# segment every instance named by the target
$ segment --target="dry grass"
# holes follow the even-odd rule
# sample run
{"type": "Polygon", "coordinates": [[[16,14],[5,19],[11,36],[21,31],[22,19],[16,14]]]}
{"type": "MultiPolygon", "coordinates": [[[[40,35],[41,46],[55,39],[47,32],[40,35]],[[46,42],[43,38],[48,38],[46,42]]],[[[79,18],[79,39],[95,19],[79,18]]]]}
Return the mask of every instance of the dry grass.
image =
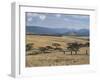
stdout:
{"type": "MultiPolygon", "coordinates": [[[[78,53],[78,55],[74,55],[70,55],[70,52],[66,52],[65,55],[63,52],[55,51],[54,51],[50,53],[42,53],[35,55],[26,55],[26,67],[42,66],[55,66],[68,65],[72,65],[85,64],[89,64],[89,57],[90,56],[85,54],[86,49],[87,50],[89,55],[89,50],[89,48],[88,47],[84,47],[83,49],[82,47],[78,53]]],[[[34,43],[34,46],[33,47],[37,49],[37,48],[42,47],[49,46],[47,45],[52,46],[52,43],[57,43],[61,44],[62,49],[63,48],[66,48],[67,45],[65,44],[73,42],[83,43],[83,44],[87,42],[88,42],[87,37],[84,39],[80,37],[80,38],[69,36],[58,37],[52,36],[45,36],[31,35],[27,35],[26,38],[26,43],[34,43]]],[[[74,54],[74,52],[72,53],[74,54]]]]}

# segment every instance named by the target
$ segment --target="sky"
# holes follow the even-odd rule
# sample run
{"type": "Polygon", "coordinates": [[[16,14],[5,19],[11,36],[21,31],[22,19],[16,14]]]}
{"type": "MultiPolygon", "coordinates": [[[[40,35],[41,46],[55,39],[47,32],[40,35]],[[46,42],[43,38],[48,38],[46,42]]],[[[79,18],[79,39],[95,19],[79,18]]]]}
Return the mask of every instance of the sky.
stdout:
{"type": "Polygon", "coordinates": [[[90,20],[89,15],[85,15],[75,14],[67,14],[53,13],[37,13],[27,12],[26,15],[26,24],[27,28],[29,26],[34,26],[32,27],[36,26],[50,28],[63,28],[78,29],[89,29],[89,24],[90,20]]]}

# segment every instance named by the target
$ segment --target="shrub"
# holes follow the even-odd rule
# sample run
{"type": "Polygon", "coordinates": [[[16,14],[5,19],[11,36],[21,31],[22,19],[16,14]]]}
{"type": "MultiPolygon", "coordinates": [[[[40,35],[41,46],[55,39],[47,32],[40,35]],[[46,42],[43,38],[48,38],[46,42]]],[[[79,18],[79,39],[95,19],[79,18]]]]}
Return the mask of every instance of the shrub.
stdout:
{"type": "Polygon", "coordinates": [[[32,50],[32,48],[34,44],[33,43],[29,43],[27,44],[26,45],[26,51],[32,50]]]}
{"type": "Polygon", "coordinates": [[[45,48],[48,50],[53,49],[55,49],[51,46],[46,46],[45,48]]]}
{"type": "Polygon", "coordinates": [[[40,49],[41,53],[45,53],[46,50],[48,50],[44,47],[39,47],[39,51],[40,49]]]}

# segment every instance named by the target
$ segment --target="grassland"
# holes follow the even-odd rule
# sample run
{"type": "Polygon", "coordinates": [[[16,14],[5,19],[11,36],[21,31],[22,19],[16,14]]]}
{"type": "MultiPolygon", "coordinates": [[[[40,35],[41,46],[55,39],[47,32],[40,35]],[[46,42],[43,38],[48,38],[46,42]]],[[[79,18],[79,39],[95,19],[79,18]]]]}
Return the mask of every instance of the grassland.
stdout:
{"type": "MultiPolygon", "coordinates": [[[[26,51],[26,67],[42,66],[54,66],[69,65],[76,65],[85,64],[89,64],[89,47],[83,47],[78,51],[77,55],[75,55],[74,51],[72,56],[69,51],[65,52],[65,54],[62,52],[58,50],[55,50],[48,53],[41,53],[41,52],[38,54],[34,54],[34,51],[30,50],[31,51],[26,51]],[[86,54],[86,49],[88,54],[87,56],[86,54]],[[32,53],[30,56],[29,53],[32,53]]],[[[39,47],[52,46],[53,48],[52,43],[58,43],[62,46],[59,46],[63,49],[66,49],[68,43],[77,42],[83,44],[87,43],[85,42],[89,42],[89,41],[88,37],[76,36],[64,36],[60,37],[54,36],[48,36],[32,35],[26,35],[26,44],[30,43],[34,43],[33,47],[32,45],[33,49],[38,49],[39,47]]]]}

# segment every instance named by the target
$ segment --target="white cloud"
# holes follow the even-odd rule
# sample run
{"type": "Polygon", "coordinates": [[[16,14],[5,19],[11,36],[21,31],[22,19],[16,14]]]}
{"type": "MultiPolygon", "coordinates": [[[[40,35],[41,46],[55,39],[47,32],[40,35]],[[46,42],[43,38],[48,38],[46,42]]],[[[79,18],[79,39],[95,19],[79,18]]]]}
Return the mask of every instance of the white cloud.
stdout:
{"type": "Polygon", "coordinates": [[[45,20],[46,18],[46,16],[44,15],[39,15],[39,17],[41,20],[45,20]]]}
{"type": "Polygon", "coordinates": [[[32,21],[32,17],[30,17],[26,20],[28,20],[28,22],[32,21]]]}
{"type": "Polygon", "coordinates": [[[57,19],[58,18],[61,17],[61,14],[56,14],[57,19]]]}

